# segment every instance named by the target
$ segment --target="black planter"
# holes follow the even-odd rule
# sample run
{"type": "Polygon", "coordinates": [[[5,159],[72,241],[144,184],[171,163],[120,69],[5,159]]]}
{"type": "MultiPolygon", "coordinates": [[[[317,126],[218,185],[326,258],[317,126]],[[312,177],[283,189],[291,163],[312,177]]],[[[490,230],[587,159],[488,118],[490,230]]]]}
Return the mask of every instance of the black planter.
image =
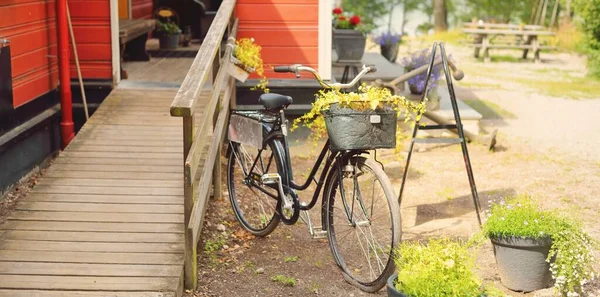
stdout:
{"type": "Polygon", "coordinates": [[[381,54],[383,56],[389,61],[391,62],[395,62],[398,56],[399,44],[395,43],[397,44],[383,45],[380,46],[381,54]]]}
{"type": "Polygon", "coordinates": [[[500,274],[502,284],[509,289],[516,291],[528,292],[549,287],[551,284],[552,278],[550,270],[550,264],[546,261],[551,245],[551,238],[537,239],[510,237],[512,238],[491,238],[493,246],[497,264],[500,274]]]}
{"type": "Polygon", "coordinates": [[[388,278],[387,283],[386,289],[388,297],[408,297],[402,293],[395,288],[394,283],[394,282],[397,278],[397,274],[393,274],[388,278]]]}
{"type": "Polygon", "coordinates": [[[180,36],[181,34],[179,33],[175,33],[177,34],[170,34],[172,35],[164,34],[160,35],[159,40],[160,49],[175,49],[179,47],[180,36]]]}
{"type": "Polygon", "coordinates": [[[333,33],[332,35],[333,41],[333,45],[335,48],[338,56],[338,60],[349,61],[360,61],[364,54],[366,43],[366,38],[363,33],[357,30],[349,29],[333,29],[333,33]]]}

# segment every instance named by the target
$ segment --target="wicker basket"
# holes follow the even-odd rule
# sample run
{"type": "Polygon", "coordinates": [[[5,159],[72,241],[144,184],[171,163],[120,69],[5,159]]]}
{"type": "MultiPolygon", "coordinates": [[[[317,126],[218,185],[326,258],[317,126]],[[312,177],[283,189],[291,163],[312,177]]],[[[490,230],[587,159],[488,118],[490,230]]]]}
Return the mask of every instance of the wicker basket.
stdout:
{"type": "Polygon", "coordinates": [[[353,109],[345,107],[341,107],[337,104],[332,104],[328,110],[323,112],[325,120],[328,136],[330,141],[331,149],[335,151],[346,150],[368,150],[380,148],[396,148],[396,141],[397,113],[391,108],[385,107],[372,110],[357,111],[353,109]]]}

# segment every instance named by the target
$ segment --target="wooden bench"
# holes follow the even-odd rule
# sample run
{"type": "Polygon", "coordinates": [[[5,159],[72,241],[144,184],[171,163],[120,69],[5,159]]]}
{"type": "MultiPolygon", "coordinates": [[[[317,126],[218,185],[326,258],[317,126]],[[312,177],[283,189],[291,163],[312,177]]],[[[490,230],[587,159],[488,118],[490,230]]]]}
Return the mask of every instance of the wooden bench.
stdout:
{"type": "Polygon", "coordinates": [[[539,36],[554,36],[554,32],[546,31],[542,26],[534,25],[525,25],[525,26],[506,24],[480,24],[466,23],[463,32],[473,36],[473,42],[469,45],[475,47],[474,55],[478,59],[480,50],[483,50],[484,59],[485,63],[490,61],[489,52],[490,49],[518,49],[523,50],[523,59],[527,58],[527,55],[530,49],[534,54],[535,63],[540,62],[540,50],[556,49],[554,46],[547,46],[541,45],[538,39],[539,36]],[[494,42],[495,38],[501,36],[506,36],[509,40],[500,40],[500,42],[494,42]]]}
{"type": "MultiPolygon", "coordinates": [[[[155,20],[139,19],[129,19],[127,20],[119,20],[119,37],[121,61],[127,60],[130,61],[150,61],[150,56],[146,50],[146,43],[148,38],[148,34],[155,29],[155,20]]],[[[121,66],[121,77],[126,80],[127,74],[121,66]]]]}

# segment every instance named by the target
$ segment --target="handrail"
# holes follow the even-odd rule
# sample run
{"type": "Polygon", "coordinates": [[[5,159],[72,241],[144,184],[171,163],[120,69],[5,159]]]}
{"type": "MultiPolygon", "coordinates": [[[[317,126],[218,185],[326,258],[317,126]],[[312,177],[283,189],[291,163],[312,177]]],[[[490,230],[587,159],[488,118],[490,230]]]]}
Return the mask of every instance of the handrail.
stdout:
{"type": "Polygon", "coordinates": [[[224,0],[221,4],[198,52],[191,67],[173,101],[170,108],[171,116],[177,117],[192,116],[194,112],[194,108],[209,74],[212,68],[212,62],[216,55],[236,3],[236,0],[224,0]]]}

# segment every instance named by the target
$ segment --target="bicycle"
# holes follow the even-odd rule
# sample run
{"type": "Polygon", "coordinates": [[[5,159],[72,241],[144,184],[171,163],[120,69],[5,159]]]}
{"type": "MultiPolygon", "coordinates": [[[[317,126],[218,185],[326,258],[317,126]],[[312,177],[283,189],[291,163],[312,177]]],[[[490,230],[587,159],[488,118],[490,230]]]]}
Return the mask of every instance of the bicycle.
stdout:
{"type": "MultiPolygon", "coordinates": [[[[327,237],[332,254],[346,281],[367,292],[376,292],[386,285],[387,278],[394,272],[393,251],[400,241],[401,233],[400,211],[392,185],[380,164],[376,160],[366,157],[370,153],[365,150],[334,151],[327,140],[305,182],[298,185],[294,180],[287,138],[288,123],[284,111],[293,101],[291,97],[277,94],[263,94],[258,101],[266,108],[254,111],[233,111],[230,118],[227,175],[229,196],[236,218],[245,229],[257,236],[265,236],[271,233],[281,221],[285,224],[295,224],[299,218],[306,222],[313,237],[327,237]],[[322,190],[321,226],[313,226],[307,212],[315,206],[322,190]],[[316,189],[310,203],[300,203],[297,192],[305,190],[314,182],[316,189]],[[317,182],[315,177],[319,168],[325,159],[325,164],[317,182]],[[368,200],[369,193],[374,195],[368,200]],[[354,240],[358,242],[345,242],[354,240]]],[[[324,88],[352,88],[367,72],[375,72],[374,68],[363,66],[362,71],[348,84],[326,84],[314,69],[300,65],[274,67],[276,72],[293,72],[300,78],[300,72],[310,72],[324,88]]]]}

